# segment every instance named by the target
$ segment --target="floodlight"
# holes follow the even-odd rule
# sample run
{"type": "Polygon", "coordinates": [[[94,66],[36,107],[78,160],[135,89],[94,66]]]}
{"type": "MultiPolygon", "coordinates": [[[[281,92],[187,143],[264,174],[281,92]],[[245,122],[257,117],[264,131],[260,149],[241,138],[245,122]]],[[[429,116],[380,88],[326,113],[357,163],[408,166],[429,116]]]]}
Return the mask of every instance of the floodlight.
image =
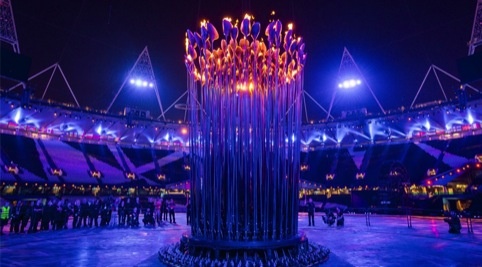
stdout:
{"type": "Polygon", "coordinates": [[[348,79],[350,80],[345,80],[337,85],[339,86],[337,87],[344,89],[346,89],[356,87],[356,86],[361,84],[361,80],[357,79],[348,79]]]}
{"type": "Polygon", "coordinates": [[[431,126],[430,121],[427,119],[424,125],[424,127],[427,129],[425,130],[430,130],[431,126]]]}
{"type": "Polygon", "coordinates": [[[145,80],[141,78],[131,78],[129,83],[137,87],[147,87],[152,88],[154,87],[154,83],[147,80],[145,80]]]}
{"type": "Polygon", "coordinates": [[[469,124],[473,124],[474,122],[474,118],[470,112],[467,117],[467,120],[469,124]]]}
{"type": "Polygon", "coordinates": [[[14,118],[15,123],[17,123],[18,124],[21,119],[22,115],[22,109],[19,107],[16,112],[14,118]]]}

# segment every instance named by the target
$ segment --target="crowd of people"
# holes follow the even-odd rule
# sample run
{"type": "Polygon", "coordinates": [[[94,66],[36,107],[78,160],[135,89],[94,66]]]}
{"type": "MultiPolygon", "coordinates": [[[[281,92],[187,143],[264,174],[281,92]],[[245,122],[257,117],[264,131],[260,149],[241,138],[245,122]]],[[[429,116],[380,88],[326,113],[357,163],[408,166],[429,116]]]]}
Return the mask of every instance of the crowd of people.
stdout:
{"type": "Polygon", "coordinates": [[[57,199],[30,201],[18,200],[11,203],[5,200],[0,209],[0,219],[1,234],[4,235],[4,229],[6,225],[11,226],[6,231],[13,233],[34,233],[39,231],[101,227],[113,226],[124,227],[140,227],[140,214],[142,214],[142,222],[145,227],[150,227],[163,226],[168,222],[172,224],[176,224],[176,202],[171,198],[150,198],[141,203],[139,196],[134,198],[130,197],[119,198],[105,197],[107,198],[81,199],[72,200],[66,199],[57,199]]]}

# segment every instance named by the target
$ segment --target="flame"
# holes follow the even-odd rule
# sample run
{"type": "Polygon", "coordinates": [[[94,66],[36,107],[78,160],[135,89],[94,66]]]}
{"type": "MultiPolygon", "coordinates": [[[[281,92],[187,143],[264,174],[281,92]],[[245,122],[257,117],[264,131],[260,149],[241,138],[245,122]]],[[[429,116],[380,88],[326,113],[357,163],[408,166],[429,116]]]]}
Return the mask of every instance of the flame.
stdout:
{"type": "MultiPolygon", "coordinates": [[[[254,92],[254,90],[265,90],[265,88],[274,88],[271,84],[267,84],[263,81],[267,76],[274,75],[279,77],[280,86],[285,83],[292,84],[303,71],[306,54],[303,53],[304,45],[302,37],[293,37],[288,45],[282,45],[277,41],[282,35],[280,29],[284,26],[278,21],[271,25],[280,35],[275,42],[271,42],[269,46],[260,38],[252,42],[245,39],[246,35],[240,37],[236,34],[225,34],[225,39],[221,39],[220,46],[216,48],[212,47],[212,42],[209,47],[204,47],[195,46],[187,36],[185,41],[186,45],[186,53],[185,60],[189,73],[195,82],[199,82],[204,86],[225,92],[254,92]],[[288,50],[292,46],[301,53],[292,53],[288,50]]],[[[201,21],[202,32],[206,31],[206,27],[211,24],[206,20],[201,21]]],[[[287,27],[290,32],[284,32],[292,36],[293,23],[288,23],[287,27]]],[[[254,18],[251,14],[245,14],[244,20],[250,20],[254,18]]],[[[228,17],[224,17],[223,22],[228,21],[231,23],[232,19],[228,17]]],[[[243,29],[237,29],[233,26],[238,31],[243,29]]],[[[236,20],[236,24],[240,21],[236,20]]]]}

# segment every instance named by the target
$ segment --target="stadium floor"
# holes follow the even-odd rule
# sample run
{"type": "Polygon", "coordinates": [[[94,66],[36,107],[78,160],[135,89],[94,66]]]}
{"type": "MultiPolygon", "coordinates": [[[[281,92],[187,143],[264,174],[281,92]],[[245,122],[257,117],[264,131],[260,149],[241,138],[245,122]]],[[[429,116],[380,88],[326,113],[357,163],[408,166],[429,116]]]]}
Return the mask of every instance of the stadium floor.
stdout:
{"type": "MultiPolygon", "coordinates": [[[[474,232],[469,234],[464,219],[461,235],[448,234],[448,225],[440,217],[412,217],[412,228],[408,228],[406,216],[371,215],[371,226],[367,226],[365,215],[345,214],[345,227],[329,227],[323,224],[319,212],[315,218],[316,227],[308,227],[306,213],[299,213],[299,230],[305,232],[309,240],[328,247],[331,251],[329,260],[322,266],[471,266],[482,266],[482,219],[474,220],[473,226],[474,232]]],[[[158,260],[157,251],[161,246],[179,241],[181,234],[190,230],[186,224],[184,212],[176,215],[177,224],[167,224],[161,227],[153,228],[124,229],[114,227],[103,229],[98,228],[41,232],[33,234],[6,234],[0,237],[0,266],[111,266],[162,266],[158,260]]]]}

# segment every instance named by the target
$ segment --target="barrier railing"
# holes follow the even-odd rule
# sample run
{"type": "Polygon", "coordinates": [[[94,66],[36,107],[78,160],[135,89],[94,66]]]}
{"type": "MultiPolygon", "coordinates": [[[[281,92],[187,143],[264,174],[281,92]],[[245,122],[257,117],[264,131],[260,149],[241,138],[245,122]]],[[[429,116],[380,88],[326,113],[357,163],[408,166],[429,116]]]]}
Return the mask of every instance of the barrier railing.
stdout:
{"type": "MultiPolygon", "coordinates": [[[[372,226],[373,221],[373,217],[377,215],[393,215],[405,218],[407,227],[409,228],[413,228],[413,219],[415,215],[417,218],[430,217],[437,217],[444,218],[447,223],[451,215],[449,213],[442,210],[426,209],[409,208],[405,207],[406,208],[372,208],[358,209],[354,210],[348,209],[344,210],[344,213],[353,214],[362,214],[365,218],[365,223],[367,227],[372,226]]],[[[474,220],[478,223],[482,223],[482,217],[478,215],[474,215],[468,212],[456,212],[455,215],[460,221],[460,225],[462,229],[466,227],[467,233],[472,234],[474,233],[474,227],[473,229],[474,220]],[[465,224],[465,227],[462,227],[462,224],[465,224]]],[[[323,211],[328,212],[329,208],[323,211]]]]}

